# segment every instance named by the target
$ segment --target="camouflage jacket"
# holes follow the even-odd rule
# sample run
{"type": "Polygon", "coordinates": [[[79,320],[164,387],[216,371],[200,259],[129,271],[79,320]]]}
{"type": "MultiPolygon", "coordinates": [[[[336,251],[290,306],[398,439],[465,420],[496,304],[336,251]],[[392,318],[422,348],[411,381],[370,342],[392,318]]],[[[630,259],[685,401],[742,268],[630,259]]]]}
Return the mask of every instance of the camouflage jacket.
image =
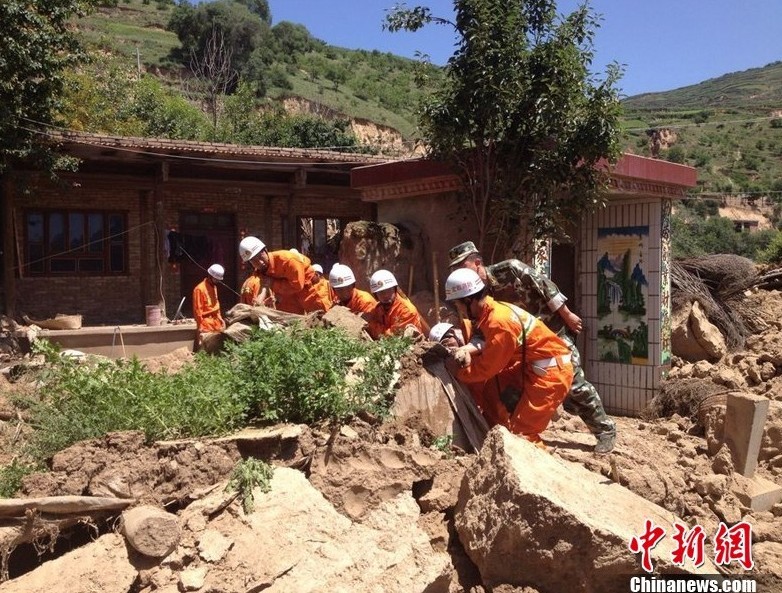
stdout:
{"type": "Polygon", "coordinates": [[[510,259],[486,267],[488,278],[488,283],[492,296],[497,300],[508,302],[521,307],[525,310],[539,318],[554,332],[558,333],[564,328],[564,322],[561,317],[556,311],[565,303],[567,299],[552,281],[528,265],[516,259],[510,259]]]}

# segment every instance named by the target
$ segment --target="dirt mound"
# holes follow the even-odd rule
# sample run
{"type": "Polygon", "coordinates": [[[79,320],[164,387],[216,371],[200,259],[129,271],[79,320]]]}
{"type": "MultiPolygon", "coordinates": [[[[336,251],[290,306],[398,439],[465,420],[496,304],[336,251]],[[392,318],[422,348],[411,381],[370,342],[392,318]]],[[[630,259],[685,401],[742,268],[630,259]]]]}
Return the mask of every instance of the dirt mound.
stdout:
{"type": "MultiPolygon", "coordinates": [[[[478,570],[466,554],[454,525],[458,493],[466,471],[477,458],[448,446],[421,416],[386,422],[364,414],[343,426],[282,426],[244,431],[224,438],[147,443],[141,433],[119,433],[77,444],[53,457],[49,472],[27,476],[23,487],[26,497],[77,494],[116,496],[163,508],[176,515],[182,536],[176,549],[162,560],[149,560],[128,552],[107,525],[96,525],[102,535],[90,544],[85,537],[69,553],[3,585],[8,591],[48,591],[60,578],[86,583],[99,582],[85,567],[94,558],[111,584],[99,584],[101,590],[127,592],[126,575],[132,575],[132,590],[142,593],[185,591],[280,591],[363,590],[450,592],[521,591],[535,593],[530,587],[483,583],[478,570]],[[237,461],[250,455],[276,465],[271,493],[256,492],[256,510],[246,515],[224,486],[237,461]]],[[[734,495],[734,472],[730,454],[722,444],[725,392],[739,388],[774,398],[761,446],[757,475],[773,482],[782,480],[782,337],[782,294],[764,293],[744,296],[741,302],[765,329],[748,338],[745,348],[726,354],[718,362],[676,363],[666,383],[669,399],[658,401],[661,418],[643,419],[617,418],[617,445],[612,455],[595,455],[594,438],[580,419],[563,412],[543,435],[551,455],[576,463],[662,507],[712,536],[721,521],[731,526],[743,519],[752,524],[756,567],[751,575],[778,585],[782,576],[782,503],[764,513],[752,512],[734,495]]],[[[421,375],[431,345],[420,343],[400,361],[400,385],[421,375]]],[[[529,513],[535,509],[514,509],[513,513],[529,513]]],[[[173,357],[173,365],[188,356],[173,357]]],[[[65,530],[61,542],[73,535],[65,530]]]]}
{"type": "Polygon", "coordinates": [[[140,503],[166,505],[175,502],[183,502],[195,492],[227,478],[239,459],[251,455],[294,465],[300,462],[312,452],[312,434],[307,426],[289,427],[282,426],[271,429],[244,431],[223,439],[169,441],[148,444],[142,432],[111,433],[103,438],[80,442],[58,453],[52,458],[49,471],[25,476],[21,492],[28,497],[54,496],[80,494],[136,499],[140,503]]]}

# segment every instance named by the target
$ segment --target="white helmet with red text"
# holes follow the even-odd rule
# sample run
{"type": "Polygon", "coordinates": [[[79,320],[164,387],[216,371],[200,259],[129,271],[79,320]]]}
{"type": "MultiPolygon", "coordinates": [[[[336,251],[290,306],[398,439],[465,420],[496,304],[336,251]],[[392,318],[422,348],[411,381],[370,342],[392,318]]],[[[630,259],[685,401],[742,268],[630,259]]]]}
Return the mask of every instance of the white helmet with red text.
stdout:
{"type": "Polygon", "coordinates": [[[329,282],[333,288],[341,288],[349,286],[356,283],[355,276],[351,268],[346,265],[337,263],[333,265],[329,275],[329,282]]]}
{"type": "Polygon", "coordinates": [[[474,270],[466,268],[462,268],[453,271],[448,277],[445,284],[445,289],[446,301],[450,301],[459,299],[473,295],[481,291],[485,286],[479,275],[474,270]]]}
{"type": "Polygon", "coordinates": [[[374,294],[378,292],[389,288],[399,286],[395,277],[389,270],[380,269],[371,275],[370,282],[370,292],[374,294]]]}
{"type": "Polygon", "coordinates": [[[259,238],[252,236],[247,236],[241,240],[239,247],[239,253],[243,262],[247,262],[256,256],[267,247],[265,245],[259,238]]]}

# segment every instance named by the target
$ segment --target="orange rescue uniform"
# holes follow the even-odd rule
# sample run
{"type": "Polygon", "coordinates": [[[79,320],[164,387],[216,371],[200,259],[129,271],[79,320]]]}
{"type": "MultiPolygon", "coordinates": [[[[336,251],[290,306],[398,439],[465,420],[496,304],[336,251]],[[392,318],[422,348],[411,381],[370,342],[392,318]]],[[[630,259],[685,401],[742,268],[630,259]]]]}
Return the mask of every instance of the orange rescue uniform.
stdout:
{"type": "Polygon", "coordinates": [[[367,313],[371,314],[378,305],[378,301],[369,293],[354,287],[350,300],[345,303],[340,302],[335,294],[334,303],[347,307],[350,311],[356,314],[367,313]]]}
{"type": "Polygon", "coordinates": [[[547,426],[558,406],[568,394],[573,378],[573,372],[568,346],[538,319],[522,309],[486,296],[474,328],[483,335],[485,342],[481,353],[473,357],[470,365],[457,371],[457,379],[469,384],[472,394],[480,393],[477,401],[489,422],[503,424],[512,431],[535,443],[543,443],[539,435],[547,426]],[[499,396],[503,393],[521,395],[510,413],[499,396]]]}
{"type": "Polygon", "coordinates": [[[197,324],[198,333],[213,332],[218,332],[223,330],[224,324],[221,314],[217,291],[217,287],[207,279],[205,279],[197,285],[193,291],[192,297],[193,307],[193,314],[197,324]]]}
{"type": "Polygon", "coordinates": [[[332,307],[335,300],[333,292],[330,283],[322,277],[321,280],[314,284],[314,288],[321,302],[327,304],[326,311],[332,307]]]}
{"type": "Polygon", "coordinates": [[[397,291],[393,302],[387,307],[381,303],[376,304],[367,329],[373,339],[389,335],[401,335],[408,325],[414,325],[423,335],[428,335],[429,329],[412,302],[397,291]]]}
{"type": "Polygon", "coordinates": [[[269,262],[265,275],[272,278],[271,291],[281,299],[277,306],[282,310],[300,314],[320,310],[327,311],[331,306],[331,299],[320,295],[314,285],[315,273],[311,268],[311,263],[309,259],[301,254],[295,254],[287,250],[268,252],[269,262]]]}
{"type": "Polygon", "coordinates": [[[261,273],[255,269],[247,278],[242,285],[240,292],[241,302],[253,306],[255,298],[259,295],[262,288],[262,284],[261,273]]]}

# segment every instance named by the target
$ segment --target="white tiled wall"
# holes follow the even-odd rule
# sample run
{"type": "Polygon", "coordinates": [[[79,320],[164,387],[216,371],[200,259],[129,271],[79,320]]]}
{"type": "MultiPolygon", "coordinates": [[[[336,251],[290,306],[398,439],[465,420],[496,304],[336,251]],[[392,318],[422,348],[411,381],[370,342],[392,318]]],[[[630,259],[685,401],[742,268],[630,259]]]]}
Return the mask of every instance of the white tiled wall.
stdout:
{"type": "Polygon", "coordinates": [[[638,416],[655,394],[665,367],[660,364],[661,356],[660,338],[661,234],[661,199],[634,199],[611,201],[606,208],[586,218],[581,231],[579,261],[579,275],[580,309],[586,330],[579,345],[587,379],[596,387],[607,411],[612,414],[638,416]],[[597,263],[599,256],[597,252],[598,228],[649,225],[649,244],[646,274],[649,285],[647,313],[649,330],[649,365],[636,365],[601,362],[597,360],[597,263]]]}

